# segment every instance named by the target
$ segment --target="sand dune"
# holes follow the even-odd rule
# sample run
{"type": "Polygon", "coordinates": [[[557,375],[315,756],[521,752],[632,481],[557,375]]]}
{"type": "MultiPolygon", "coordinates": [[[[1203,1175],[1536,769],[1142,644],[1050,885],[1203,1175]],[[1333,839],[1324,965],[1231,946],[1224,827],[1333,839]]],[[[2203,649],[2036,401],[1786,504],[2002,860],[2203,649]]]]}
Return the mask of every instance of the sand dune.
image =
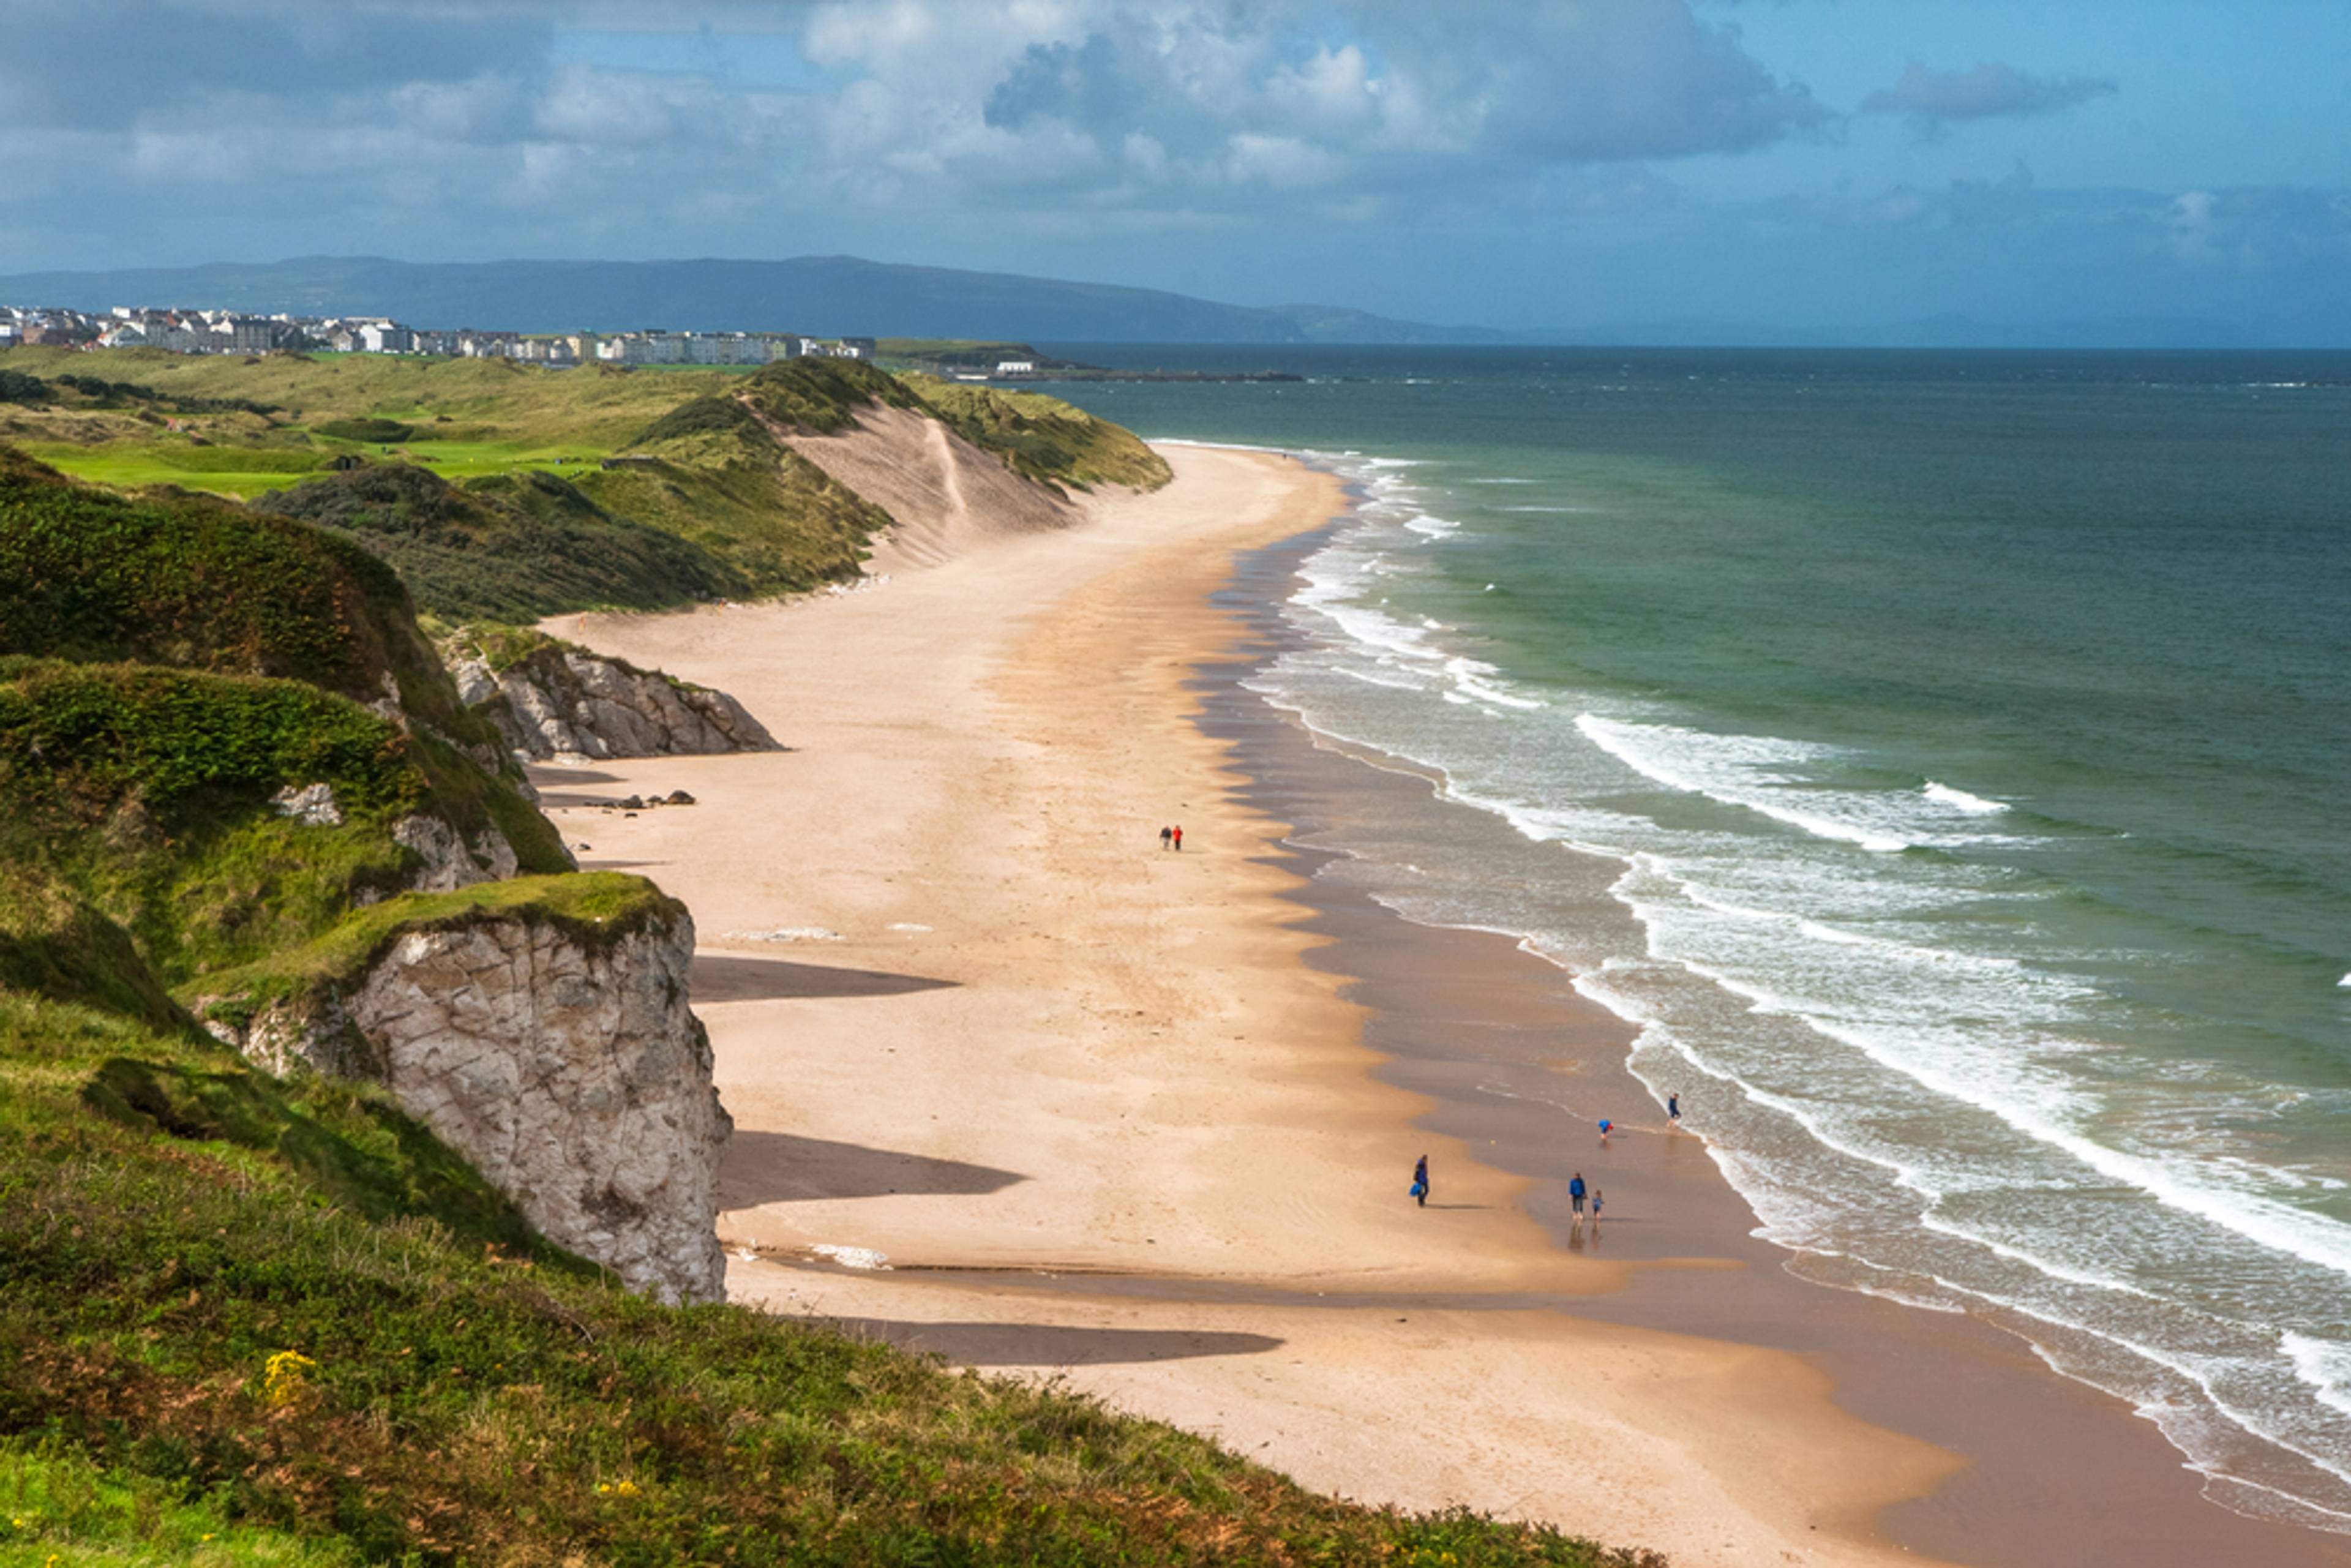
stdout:
{"type": "Polygon", "coordinates": [[[826,435],[771,426],[778,437],[846,486],[889,512],[896,526],[877,546],[869,570],[876,574],[940,563],[987,540],[1018,534],[1068,528],[1081,516],[1078,507],[1013,474],[999,458],[967,443],[942,423],[907,410],[878,405],[861,411],[855,426],[826,435]]]}

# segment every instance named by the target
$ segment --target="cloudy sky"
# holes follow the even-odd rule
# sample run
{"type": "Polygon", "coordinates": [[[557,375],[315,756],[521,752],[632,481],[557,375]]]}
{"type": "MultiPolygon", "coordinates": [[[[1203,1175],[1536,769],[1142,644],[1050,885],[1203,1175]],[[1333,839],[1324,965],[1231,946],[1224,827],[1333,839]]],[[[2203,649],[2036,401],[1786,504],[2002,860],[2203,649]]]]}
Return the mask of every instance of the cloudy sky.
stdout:
{"type": "Polygon", "coordinates": [[[1694,318],[1805,327],[1876,324],[1949,312],[2019,324],[2129,317],[2218,319],[2274,343],[2351,343],[2351,3],[2321,0],[9,0],[0,19],[0,272],[372,253],[417,260],[849,255],[1161,287],[1243,303],[1336,302],[1414,319],[1523,329],[1694,318]]]}

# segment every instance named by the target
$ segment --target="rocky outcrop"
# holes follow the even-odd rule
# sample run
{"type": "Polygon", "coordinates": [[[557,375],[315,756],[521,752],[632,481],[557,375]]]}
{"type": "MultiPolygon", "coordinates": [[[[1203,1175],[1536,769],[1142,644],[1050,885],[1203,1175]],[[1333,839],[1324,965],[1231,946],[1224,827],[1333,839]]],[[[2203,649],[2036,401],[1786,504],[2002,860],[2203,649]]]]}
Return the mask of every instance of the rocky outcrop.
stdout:
{"type": "Polygon", "coordinates": [[[517,858],[509,841],[494,827],[485,827],[467,843],[444,820],[415,813],[394,821],[390,829],[392,839],[419,856],[423,863],[411,884],[414,891],[432,893],[448,892],[486,881],[501,880],[514,876],[518,869],[517,858]]]}
{"type": "Polygon", "coordinates": [[[457,653],[451,663],[463,700],[490,719],[516,753],[537,761],[561,757],[597,758],[720,753],[778,748],[774,737],[736,699],[725,694],[549,641],[521,659],[496,670],[481,656],[457,653]]]}
{"type": "Polygon", "coordinates": [[[664,900],[664,912],[611,939],[592,937],[524,908],[486,913],[470,923],[402,932],[357,977],[261,1009],[240,1027],[212,1025],[258,1063],[278,1073],[307,1070],[383,1083],[405,1110],[475,1166],[549,1239],[611,1270],[629,1286],[670,1301],[724,1299],[724,1260],[715,1235],[716,1166],[732,1126],[713,1086],[707,1036],[687,1005],[692,923],[680,907],[664,900]]]}

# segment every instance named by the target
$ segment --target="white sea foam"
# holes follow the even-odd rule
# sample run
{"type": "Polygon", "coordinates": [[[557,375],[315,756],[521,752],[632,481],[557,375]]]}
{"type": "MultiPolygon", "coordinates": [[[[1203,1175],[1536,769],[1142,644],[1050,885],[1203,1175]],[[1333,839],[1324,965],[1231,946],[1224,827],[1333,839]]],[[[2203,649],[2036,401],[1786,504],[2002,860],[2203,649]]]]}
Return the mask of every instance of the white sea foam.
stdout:
{"type": "Polygon", "coordinates": [[[1892,790],[1844,789],[1821,784],[1809,776],[1834,768],[1841,758],[1833,747],[1772,737],[1721,734],[1660,723],[1642,723],[1586,712],[1575,721],[1587,738],[1645,777],[1675,789],[1763,814],[1816,836],[1854,843],[1876,853],[1893,853],[1915,847],[1958,847],[1986,841],[1986,830],[1974,820],[2006,808],[1952,791],[1924,790],[1913,795],[1892,790]]]}
{"type": "Polygon", "coordinates": [[[2320,1403],[2345,1415],[2351,1415],[2351,1343],[2310,1336],[2288,1331],[2282,1334],[2281,1346],[2298,1377],[2310,1387],[2320,1403]]]}
{"type": "Polygon", "coordinates": [[[1540,699],[1517,695],[1499,685],[1494,678],[1498,673],[1493,665],[1462,656],[1457,656],[1446,662],[1445,668],[1458,691],[1477,700],[1520,710],[1540,709],[1548,706],[1540,699]]]}
{"type": "Polygon", "coordinates": [[[1587,507],[1558,505],[1529,505],[1504,507],[1496,509],[1506,513],[1568,515],[1594,513],[1598,509],[1587,507]]]}
{"type": "Polygon", "coordinates": [[[2009,808],[2005,802],[1990,800],[1928,779],[1920,792],[1928,798],[1969,814],[1990,815],[2006,811],[2009,808]]]}
{"type": "Polygon", "coordinates": [[[1780,780],[1761,770],[1790,759],[1783,744],[1740,737],[1715,737],[1671,726],[1630,724],[1586,712],[1575,723],[1593,742],[1646,778],[1668,787],[1753,810],[1820,837],[1842,840],[1876,852],[1897,852],[1912,847],[1912,839],[1867,824],[1845,821],[1776,800],[1763,787],[1780,780]],[[1697,747],[1711,745],[1716,758],[1701,756],[1697,747]]]}

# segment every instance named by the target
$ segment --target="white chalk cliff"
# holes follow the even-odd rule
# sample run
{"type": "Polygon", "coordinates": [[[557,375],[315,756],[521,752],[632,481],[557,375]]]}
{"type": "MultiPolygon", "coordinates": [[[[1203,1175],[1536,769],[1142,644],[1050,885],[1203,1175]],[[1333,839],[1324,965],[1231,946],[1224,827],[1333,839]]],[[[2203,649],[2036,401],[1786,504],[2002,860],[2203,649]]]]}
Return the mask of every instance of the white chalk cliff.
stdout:
{"type": "Polygon", "coordinates": [[[462,700],[487,716],[514,751],[536,761],[562,756],[597,758],[720,753],[776,748],[777,741],[733,696],[583,652],[549,644],[498,672],[485,660],[459,653],[450,660],[462,700]]]}
{"type": "Polygon", "coordinates": [[[405,1110],[475,1166],[550,1240],[611,1270],[629,1286],[669,1301],[724,1299],[724,1259],[716,1238],[716,1170],[732,1125],[714,1090],[707,1037],[688,1007],[687,973],[694,945],[691,920],[681,912],[608,941],[583,938],[525,911],[490,915],[459,927],[411,931],[329,999],[277,1005],[237,1030],[214,1026],[258,1062],[280,1073],[302,1068],[382,1082],[405,1110]]]}

